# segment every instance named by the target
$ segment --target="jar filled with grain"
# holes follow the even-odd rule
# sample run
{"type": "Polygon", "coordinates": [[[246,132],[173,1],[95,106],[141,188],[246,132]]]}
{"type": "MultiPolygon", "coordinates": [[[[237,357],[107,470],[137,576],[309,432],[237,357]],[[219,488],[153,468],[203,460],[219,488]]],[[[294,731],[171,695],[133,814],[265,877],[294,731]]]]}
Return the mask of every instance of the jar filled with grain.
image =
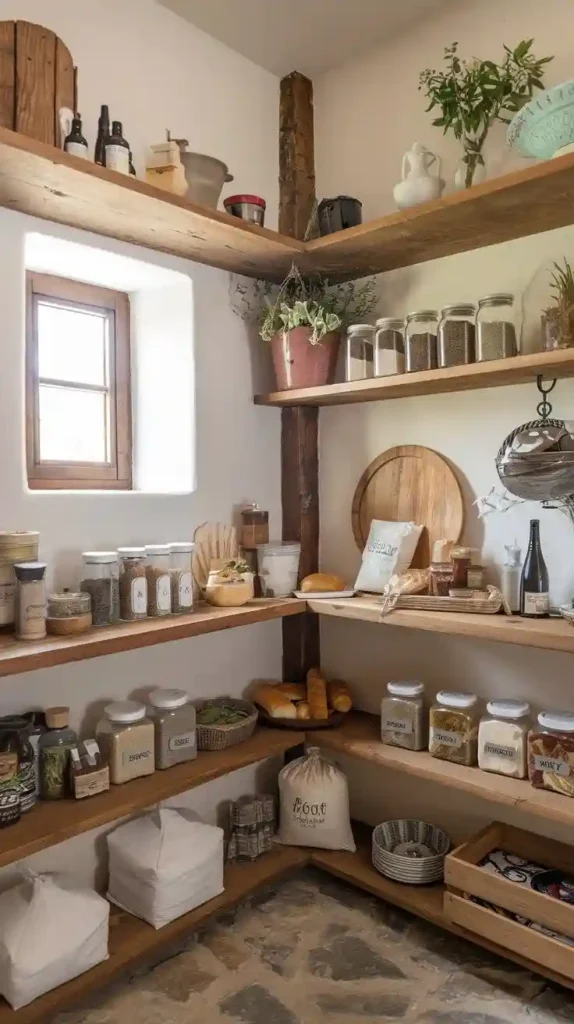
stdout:
{"type": "Polygon", "coordinates": [[[405,324],[403,319],[385,317],[376,320],[374,367],[374,377],[405,373],[405,361],[404,346],[405,324]]]}
{"type": "Polygon", "coordinates": [[[171,557],[170,544],[164,545],[146,545],[145,551],[146,555],[146,568],[148,607],[148,615],[152,617],[159,617],[171,614],[171,589],[170,566],[171,557]]]}
{"type": "Polygon", "coordinates": [[[476,695],[454,692],[440,691],[436,697],[436,702],[430,710],[429,731],[429,751],[432,756],[469,766],[477,765],[478,712],[476,695]]]}
{"type": "Polygon", "coordinates": [[[476,361],[483,361],[511,357],[517,355],[517,333],[515,308],[513,295],[509,293],[496,293],[479,299],[478,310],[476,316],[476,361]]]}
{"type": "Polygon", "coordinates": [[[349,326],[347,330],[346,346],[345,378],[347,382],[373,377],[374,371],[375,327],[368,324],[357,324],[349,326]]]}
{"type": "Polygon", "coordinates": [[[472,363],[475,359],[475,323],[476,309],[474,305],[466,303],[461,303],[444,307],[442,311],[438,329],[438,338],[437,343],[438,367],[443,368],[472,363]]]}
{"type": "Polygon", "coordinates": [[[120,614],[121,620],[130,621],[147,617],[147,608],[148,600],[147,593],[146,560],[145,547],[123,547],[118,549],[119,569],[120,614]]]}
{"type": "Polygon", "coordinates": [[[526,778],[527,770],[527,739],[530,726],[530,706],[527,701],[501,699],[488,702],[486,715],[481,718],[478,737],[478,765],[482,770],[521,779],[526,778]]]}
{"type": "Polygon", "coordinates": [[[119,574],[118,557],[115,551],[83,552],[83,577],[80,587],[81,592],[89,594],[91,599],[92,625],[101,626],[119,621],[120,614],[119,587],[119,574]]]}
{"type": "Polygon", "coordinates": [[[389,682],[387,686],[387,695],[381,701],[381,738],[383,743],[413,750],[421,750],[425,748],[424,711],[424,704],[423,700],[424,686],[422,682],[415,681],[411,682],[389,682]]]}
{"type": "Polygon", "coordinates": [[[165,769],[177,764],[195,759],[197,755],[196,726],[196,716],[195,707],[191,704],[187,692],[177,689],[156,689],[149,694],[150,716],[153,720],[155,732],[155,750],[156,768],[165,769]]]}
{"type": "Polygon", "coordinates": [[[109,763],[110,773],[110,781],[114,784],[122,784],[138,777],[150,775],[155,771],[154,728],[153,722],[147,717],[145,705],[137,701],[128,700],[109,704],[104,709],[104,718],[97,724],[96,737],[104,758],[109,763]]]}
{"type": "Polygon", "coordinates": [[[538,714],[536,723],[530,731],[528,737],[528,774],[532,785],[536,788],[549,790],[570,797],[574,797],[574,714],[570,713],[545,711],[538,714]]]}
{"type": "Polygon", "coordinates": [[[437,346],[438,314],[437,310],[423,310],[407,314],[406,322],[405,353],[406,361],[406,372],[413,372],[433,369],[437,368],[437,346]]]}
{"type": "Polygon", "coordinates": [[[176,542],[170,544],[170,570],[171,592],[171,605],[173,613],[185,613],[193,610],[193,593],[192,558],[194,547],[193,542],[176,542]]]}

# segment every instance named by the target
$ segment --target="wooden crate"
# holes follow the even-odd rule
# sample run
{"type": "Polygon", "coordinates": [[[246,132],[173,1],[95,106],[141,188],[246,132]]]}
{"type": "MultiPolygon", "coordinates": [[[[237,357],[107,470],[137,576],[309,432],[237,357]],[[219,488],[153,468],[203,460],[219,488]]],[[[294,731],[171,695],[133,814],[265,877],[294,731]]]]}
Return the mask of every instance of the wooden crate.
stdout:
{"type": "Polygon", "coordinates": [[[60,147],[61,143],[58,113],[62,106],[76,110],[76,71],[71,54],[62,41],[50,30],[42,26],[22,21],[0,21],[0,126],[13,130],[44,143],[60,147]]]}

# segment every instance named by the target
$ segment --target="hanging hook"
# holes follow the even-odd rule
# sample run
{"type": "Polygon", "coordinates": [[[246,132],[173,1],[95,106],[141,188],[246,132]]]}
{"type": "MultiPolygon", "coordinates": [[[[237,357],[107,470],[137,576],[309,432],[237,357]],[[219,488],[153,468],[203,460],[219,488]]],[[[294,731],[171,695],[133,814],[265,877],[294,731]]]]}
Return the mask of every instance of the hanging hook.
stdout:
{"type": "Polygon", "coordinates": [[[538,404],[537,409],[538,414],[541,418],[544,421],[549,418],[552,412],[552,406],[546,397],[554,390],[557,380],[555,379],[550,382],[547,387],[544,387],[542,375],[538,375],[536,381],[538,391],[543,397],[542,401],[538,404]]]}

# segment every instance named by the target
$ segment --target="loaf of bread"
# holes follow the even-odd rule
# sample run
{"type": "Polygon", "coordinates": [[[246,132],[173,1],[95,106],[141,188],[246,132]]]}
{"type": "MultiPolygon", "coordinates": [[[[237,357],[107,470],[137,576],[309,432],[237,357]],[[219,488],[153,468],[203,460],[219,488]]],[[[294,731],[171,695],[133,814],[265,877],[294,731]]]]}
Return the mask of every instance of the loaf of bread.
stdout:
{"type": "Polygon", "coordinates": [[[251,698],[264,709],[271,717],[278,718],[285,718],[296,719],[296,708],[294,703],[278,690],[277,686],[270,683],[260,683],[255,687],[251,698]]]}
{"type": "Polygon", "coordinates": [[[323,677],[319,668],[313,668],[308,671],[307,676],[307,698],[310,708],[310,717],[314,719],[328,719],[327,691],[327,685],[326,681],[323,677]]]}
{"type": "Polygon", "coordinates": [[[332,680],[327,685],[329,703],[333,709],[340,712],[347,713],[352,708],[352,699],[346,684],[340,680],[332,680]]]}
{"type": "Polygon", "coordinates": [[[293,701],[302,701],[307,699],[307,689],[305,683],[298,683],[282,682],[275,685],[275,689],[284,696],[293,701]]]}
{"type": "Polygon", "coordinates": [[[320,572],[309,575],[302,580],[300,590],[307,593],[316,592],[337,592],[345,589],[345,580],[338,575],[320,572]]]}
{"type": "Polygon", "coordinates": [[[310,706],[307,701],[299,701],[296,706],[296,715],[297,719],[305,719],[307,720],[311,718],[310,706]]]}

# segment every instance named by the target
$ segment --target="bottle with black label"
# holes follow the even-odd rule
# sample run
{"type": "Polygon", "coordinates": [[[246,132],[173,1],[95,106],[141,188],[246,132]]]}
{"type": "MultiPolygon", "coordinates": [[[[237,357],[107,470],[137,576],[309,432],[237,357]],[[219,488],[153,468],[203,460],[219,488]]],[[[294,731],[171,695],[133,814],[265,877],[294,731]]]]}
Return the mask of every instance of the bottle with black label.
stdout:
{"type": "Polygon", "coordinates": [[[109,169],[129,175],[130,171],[129,144],[123,137],[122,123],[115,120],[112,124],[112,132],[106,141],[105,150],[105,166],[109,169]]]}
{"type": "Polygon", "coordinates": [[[64,140],[64,150],[68,153],[85,159],[89,159],[88,144],[82,133],[82,122],[80,113],[76,113],[72,121],[71,131],[64,140]]]}
{"type": "Polygon", "coordinates": [[[98,122],[98,130],[95,148],[95,152],[94,157],[95,163],[105,166],[105,150],[106,142],[110,134],[109,106],[102,104],[100,116],[98,122]]]}
{"type": "Polygon", "coordinates": [[[547,569],[541,550],[539,527],[539,520],[532,519],[530,523],[530,536],[528,549],[522,572],[521,583],[521,596],[520,607],[522,616],[540,618],[549,616],[549,578],[547,569]]]}

